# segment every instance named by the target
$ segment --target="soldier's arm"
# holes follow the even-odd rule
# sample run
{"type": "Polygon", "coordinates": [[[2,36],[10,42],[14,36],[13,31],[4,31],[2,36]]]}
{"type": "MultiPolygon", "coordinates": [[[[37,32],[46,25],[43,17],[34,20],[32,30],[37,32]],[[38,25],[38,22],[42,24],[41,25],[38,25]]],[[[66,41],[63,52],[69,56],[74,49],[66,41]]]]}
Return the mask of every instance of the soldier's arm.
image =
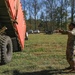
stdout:
{"type": "Polygon", "coordinates": [[[63,30],[59,30],[60,33],[64,34],[68,34],[69,32],[70,31],[63,30]]]}
{"type": "Polygon", "coordinates": [[[75,29],[71,30],[73,31],[61,30],[58,31],[63,34],[68,34],[75,35],[75,29]]]}
{"type": "Polygon", "coordinates": [[[69,31],[70,34],[75,35],[75,29],[71,30],[73,31],[69,31]]]}

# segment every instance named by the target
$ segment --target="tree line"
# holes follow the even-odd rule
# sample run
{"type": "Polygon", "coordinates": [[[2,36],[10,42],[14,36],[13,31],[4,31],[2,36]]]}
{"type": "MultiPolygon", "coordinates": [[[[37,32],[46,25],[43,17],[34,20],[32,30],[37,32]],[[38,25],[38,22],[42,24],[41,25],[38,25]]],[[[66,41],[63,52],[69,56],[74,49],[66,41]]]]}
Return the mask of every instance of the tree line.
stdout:
{"type": "Polygon", "coordinates": [[[53,30],[52,31],[56,29],[60,29],[58,28],[63,29],[67,29],[67,27],[68,23],[73,22],[74,22],[75,14],[75,0],[21,0],[23,9],[25,15],[24,15],[26,20],[27,30],[32,29],[34,30],[39,29],[43,31],[49,30],[53,30]]]}

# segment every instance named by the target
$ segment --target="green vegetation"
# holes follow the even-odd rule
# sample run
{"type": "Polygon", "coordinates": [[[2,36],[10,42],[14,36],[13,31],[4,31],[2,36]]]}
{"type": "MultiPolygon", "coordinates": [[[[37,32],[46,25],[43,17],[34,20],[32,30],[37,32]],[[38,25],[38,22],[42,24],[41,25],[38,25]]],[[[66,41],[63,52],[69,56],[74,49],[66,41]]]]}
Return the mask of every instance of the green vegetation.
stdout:
{"type": "Polygon", "coordinates": [[[14,52],[13,54],[13,58],[11,62],[5,65],[1,66],[0,67],[0,75],[75,75],[75,73],[73,72],[69,72],[69,70],[62,70],[65,68],[69,66],[66,60],[65,51],[66,51],[66,47],[67,37],[66,35],[56,34],[49,35],[43,34],[30,34],[29,36],[29,40],[27,41],[25,41],[25,49],[21,52],[14,52]]]}
{"type": "Polygon", "coordinates": [[[21,0],[22,5],[26,21],[27,29],[28,30],[32,29],[33,30],[39,29],[41,31],[47,31],[45,30],[51,31],[55,30],[61,28],[59,29],[63,29],[67,30],[67,27],[68,23],[73,22],[74,22],[75,16],[75,10],[74,12],[75,8],[75,0],[21,0]]]}

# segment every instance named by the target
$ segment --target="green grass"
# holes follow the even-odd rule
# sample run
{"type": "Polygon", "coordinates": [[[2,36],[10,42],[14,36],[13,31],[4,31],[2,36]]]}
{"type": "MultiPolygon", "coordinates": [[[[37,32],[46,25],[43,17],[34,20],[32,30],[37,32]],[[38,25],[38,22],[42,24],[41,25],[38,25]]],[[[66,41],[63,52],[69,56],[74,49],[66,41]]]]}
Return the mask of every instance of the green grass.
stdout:
{"type": "Polygon", "coordinates": [[[5,65],[1,66],[0,67],[0,75],[75,75],[75,73],[74,72],[70,72],[67,70],[63,70],[64,68],[69,66],[66,60],[66,56],[65,55],[66,49],[67,37],[66,35],[56,34],[49,35],[43,34],[30,34],[29,36],[29,40],[27,41],[25,41],[25,49],[21,52],[15,52],[13,53],[13,57],[11,62],[5,65]]]}

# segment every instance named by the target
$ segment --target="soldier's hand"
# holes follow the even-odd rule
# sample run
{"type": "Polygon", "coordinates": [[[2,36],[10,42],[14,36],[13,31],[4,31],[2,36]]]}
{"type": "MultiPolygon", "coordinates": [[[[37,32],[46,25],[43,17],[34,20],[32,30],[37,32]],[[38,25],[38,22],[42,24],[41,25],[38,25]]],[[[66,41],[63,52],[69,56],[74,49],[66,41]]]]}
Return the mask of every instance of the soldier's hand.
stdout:
{"type": "Polygon", "coordinates": [[[61,33],[65,30],[60,30],[59,28],[59,32],[61,33]]]}
{"type": "Polygon", "coordinates": [[[59,33],[59,30],[54,30],[54,33],[59,33]]]}

